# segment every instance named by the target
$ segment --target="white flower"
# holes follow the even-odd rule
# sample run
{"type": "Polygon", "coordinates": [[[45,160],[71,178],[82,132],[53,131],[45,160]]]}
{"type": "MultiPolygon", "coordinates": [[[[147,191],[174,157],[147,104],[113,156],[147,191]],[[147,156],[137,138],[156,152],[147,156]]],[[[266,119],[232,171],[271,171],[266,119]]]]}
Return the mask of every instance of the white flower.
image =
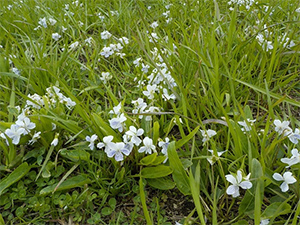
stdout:
{"type": "Polygon", "coordinates": [[[138,152],[141,153],[145,152],[147,154],[152,154],[152,150],[154,152],[156,152],[155,147],[153,144],[153,140],[148,137],[145,137],[143,140],[143,142],[144,146],[139,149],[138,152]]]}
{"type": "Polygon", "coordinates": [[[12,143],[15,145],[17,145],[19,143],[21,135],[25,133],[23,132],[26,132],[24,128],[22,128],[15,124],[12,124],[10,128],[11,129],[7,129],[6,128],[5,133],[8,137],[12,139],[12,143]]]}
{"type": "Polygon", "coordinates": [[[64,96],[63,101],[68,109],[71,110],[76,104],[76,102],[71,100],[70,98],[65,97],[64,96]]]}
{"type": "Polygon", "coordinates": [[[118,131],[121,132],[123,131],[123,126],[124,126],[123,124],[127,119],[124,114],[123,112],[122,114],[121,114],[117,117],[110,120],[109,121],[111,128],[116,129],[120,130],[118,131]]]}
{"type": "Polygon", "coordinates": [[[113,54],[115,52],[113,51],[112,50],[110,47],[104,47],[100,53],[100,55],[105,56],[103,57],[107,58],[113,54]]]}
{"type": "Polygon", "coordinates": [[[45,16],[44,18],[40,18],[38,24],[44,27],[45,28],[47,28],[47,24],[45,16]]]}
{"type": "Polygon", "coordinates": [[[253,126],[254,122],[256,122],[255,118],[254,120],[247,119],[247,121],[243,120],[245,121],[238,121],[238,124],[242,126],[243,128],[240,129],[245,132],[247,131],[249,131],[253,128],[250,127],[253,126]]]}
{"type": "Polygon", "coordinates": [[[21,71],[18,69],[14,67],[12,68],[12,72],[19,76],[21,75],[21,71]]]}
{"type": "Polygon", "coordinates": [[[57,33],[52,33],[52,39],[55,39],[53,40],[58,41],[61,37],[62,36],[57,33]]]}
{"type": "Polygon", "coordinates": [[[33,136],[32,135],[32,139],[27,143],[30,145],[34,144],[40,137],[41,131],[37,132],[35,132],[33,136]]]}
{"type": "Polygon", "coordinates": [[[127,37],[123,37],[118,39],[121,43],[121,44],[125,45],[129,43],[129,39],[127,37]]]}
{"type": "Polygon", "coordinates": [[[176,97],[173,93],[170,95],[168,94],[168,90],[165,88],[163,88],[163,92],[162,96],[165,101],[172,99],[175,100],[176,98],[176,97]]]}
{"type": "Polygon", "coordinates": [[[49,24],[53,26],[54,25],[58,22],[54,19],[52,18],[49,18],[49,24]]]}
{"type": "Polygon", "coordinates": [[[217,134],[216,131],[210,129],[206,130],[201,130],[200,128],[201,133],[203,137],[202,142],[204,143],[209,140],[209,139],[217,134]]]}
{"type": "Polygon", "coordinates": [[[142,70],[141,68],[142,72],[146,73],[144,74],[148,73],[148,69],[151,67],[148,65],[144,65],[146,64],[142,63],[142,70]]]}
{"type": "Polygon", "coordinates": [[[153,99],[154,97],[154,95],[157,90],[157,86],[156,84],[152,85],[149,85],[148,83],[147,87],[147,91],[143,91],[143,94],[147,97],[149,98],[147,99],[153,99]]]}
{"type": "Polygon", "coordinates": [[[282,175],[278,173],[274,173],[273,176],[273,178],[277,181],[283,181],[283,182],[280,186],[282,192],[285,192],[289,190],[289,188],[288,184],[292,184],[296,182],[297,180],[293,177],[291,172],[286,172],[282,175]]]}
{"type": "Polygon", "coordinates": [[[136,66],[134,67],[138,67],[140,64],[140,60],[141,62],[142,58],[137,58],[137,59],[133,61],[133,64],[136,66]]]}
{"type": "Polygon", "coordinates": [[[288,135],[289,140],[294,144],[298,144],[298,140],[300,140],[300,131],[297,127],[294,132],[292,132],[289,134],[288,135]]]}
{"type": "Polygon", "coordinates": [[[112,110],[109,111],[109,114],[113,114],[119,116],[121,113],[121,109],[122,107],[121,102],[116,106],[114,106],[112,110]]]}
{"type": "Polygon", "coordinates": [[[168,158],[168,154],[167,149],[168,149],[169,141],[170,141],[168,137],[166,137],[164,142],[161,138],[158,144],[158,146],[162,148],[161,152],[166,156],[166,160],[165,158],[164,163],[166,162],[168,158]]]}
{"type": "Polygon", "coordinates": [[[134,126],[130,126],[128,131],[125,132],[125,136],[126,134],[130,139],[131,142],[137,146],[139,146],[142,141],[141,140],[138,136],[139,136],[143,135],[144,131],[144,130],[140,128],[138,129],[137,130],[134,126]]]}
{"type": "Polygon", "coordinates": [[[300,161],[300,155],[297,149],[292,149],[291,154],[292,152],[292,157],[290,158],[283,158],[282,157],[281,162],[288,164],[287,168],[291,166],[299,163],[300,161]]]}
{"type": "MultiPolygon", "coordinates": [[[[154,106],[150,106],[148,110],[145,110],[145,113],[151,113],[149,114],[156,112],[160,112],[159,108],[154,106]]],[[[149,115],[145,117],[146,122],[147,121],[151,121],[152,119],[151,115],[149,115]]]]}
{"type": "Polygon", "coordinates": [[[100,80],[102,80],[105,85],[107,82],[108,81],[111,79],[112,79],[112,75],[108,72],[102,72],[101,75],[100,80]]]}
{"type": "Polygon", "coordinates": [[[158,27],[158,22],[156,21],[151,24],[150,25],[151,28],[156,29],[154,28],[158,27]]]}
{"type": "Polygon", "coordinates": [[[105,147],[105,153],[108,153],[112,147],[113,141],[112,143],[113,137],[112,135],[108,135],[110,136],[106,136],[103,138],[103,142],[101,142],[97,144],[97,148],[101,148],[105,147]]]}
{"type": "Polygon", "coordinates": [[[94,148],[94,143],[98,138],[99,137],[95,134],[94,134],[90,137],[91,136],[86,136],[86,141],[89,142],[90,142],[88,146],[92,151],[94,148]]]}
{"type": "Polygon", "coordinates": [[[70,44],[69,49],[72,50],[73,50],[79,46],[79,42],[77,41],[73,42],[75,43],[70,44]]]}
{"type": "Polygon", "coordinates": [[[122,161],[124,158],[123,154],[127,156],[129,155],[131,151],[128,149],[126,147],[125,143],[121,142],[117,142],[119,143],[113,143],[112,142],[110,151],[107,152],[107,156],[110,158],[114,157],[116,161],[122,161]]]}
{"type": "Polygon", "coordinates": [[[288,131],[292,130],[291,129],[289,126],[290,121],[289,123],[289,121],[285,121],[281,122],[280,120],[276,119],[275,121],[274,119],[275,130],[280,136],[283,132],[288,131]]]}
{"type": "Polygon", "coordinates": [[[207,158],[208,162],[212,165],[216,162],[223,153],[227,151],[225,151],[217,152],[217,155],[215,155],[213,150],[207,150],[213,155],[207,158]]]}
{"type": "Polygon", "coordinates": [[[57,146],[58,142],[59,133],[57,133],[56,132],[55,137],[51,143],[52,146],[57,146]]]}
{"type": "Polygon", "coordinates": [[[243,189],[249,189],[252,187],[252,183],[249,181],[250,173],[246,176],[248,177],[242,177],[242,172],[239,170],[238,169],[236,177],[230,174],[229,175],[225,175],[227,181],[228,181],[233,185],[231,185],[227,188],[226,192],[228,195],[232,195],[234,198],[239,196],[240,195],[239,191],[239,187],[241,187],[243,189]],[[244,182],[243,180],[244,178],[244,182]]]}
{"type": "Polygon", "coordinates": [[[101,39],[106,40],[104,39],[108,39],[113,35],[111,33],[107,31],[103,31],[102,33],[101,31],[101,39]]]}
{"type": "Polygon", "coordinates": [[[268,225],[270,221],[269,219],[261,219],[260,224],[261,225],[268,225]]]}
{"type": "Polygon", "coordinates": [[[36,124],[30,121],[30,119],[23,114],[21,114],[18,116],[18,120],[15,122],[20,128],[24,128],[26,130],[22,133],[25,135],[29,133],[32,128],[33,130],[36,126],[36,124]]]}

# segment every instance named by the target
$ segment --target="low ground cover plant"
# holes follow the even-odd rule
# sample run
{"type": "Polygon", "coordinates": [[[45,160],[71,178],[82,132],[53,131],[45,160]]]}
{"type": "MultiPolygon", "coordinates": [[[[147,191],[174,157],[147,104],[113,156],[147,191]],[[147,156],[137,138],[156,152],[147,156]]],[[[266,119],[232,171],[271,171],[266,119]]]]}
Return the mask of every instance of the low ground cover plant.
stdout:
{"type": "Polygon", "coordinates": [[[242,224],[298,224],[300,212],[299,201],[300,158],[299,147],[299,28],[300,6],[297,1],[192,1],[108,1],[94,0],[90,1],[68,0],[59,1],[7,0],[0,7],[0,224],[242,224]]]}

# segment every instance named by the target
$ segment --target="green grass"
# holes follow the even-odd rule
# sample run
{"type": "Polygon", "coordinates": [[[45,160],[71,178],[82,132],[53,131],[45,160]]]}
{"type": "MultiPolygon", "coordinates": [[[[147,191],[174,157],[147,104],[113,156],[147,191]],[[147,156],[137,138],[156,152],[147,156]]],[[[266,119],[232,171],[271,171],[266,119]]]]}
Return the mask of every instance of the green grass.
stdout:
{"type": "Polygon", "coordinates": [[[299,28],[300,6],[297,1],[258,1],[247,9],[247,4],[239,5],[225,1],[146,1],[132,0],[40,1],[32,0],[8,1],[1,2],[0,12],[0,224],[50,224],[70,222],[74,224],[174,224],[178,222],[185,224],[260,224],[262,219],[268,219],[270,224],[297,224],[299,213],[299,162],[287,168],[281,159],[292,157],[292,149],[297,149],[299,144],[292,143],[286,135],[275,132],[274,119],[290,121],[289,126],[293,131],[300,126],[299,117],[299,28]],[[108,149],[95,147],[105,137],[112,135],[114,144],[124,142],[123,136],[130,126],[143,129],[140,146],[134,145],[130,153],[121,160],[107,155],[108,149]],[[38,108],[30,107],[23,112],[36,125],[16,143],[9,135],[8,130],[18,119],[21,110],[30,104],[30,96],[36,94],[42,98],[31,101],[31,105],[45,102],[38,108]],[[250,173],[251,189],[239,189],[239,197],[233,197],[225,192],[231,184],[225,176],[231,174],[235,177],[239,169],[244,177],[250,173]],[[290,184],[288,192],[281,192],[281,182],[273,178],[274,173],[282,174],[287,171],[291,171],[297,182],[290,184]],[[101,54],[106,46],[119,43],[122,37],[128,38],[129,43],[121,46],[118,53],[126,53],[121,57],[115,53],[107,58],[101,54]],[[117,113],[109,113],[119,103],[126,119],[120,131],[110,124],[117,113]],[[146,137],[150,138],[157,152],[149,150],[153,154],[139,153],[140,148],[146,144],[146,137]],[[132,102],[141,97],[147,105],[147,109],[137,110],[132,102]],[[158,88],[150,98],[146,97],[147,85],[153,85],[156,79],[158,88]],[[216,134],[204,142],[201,131],[216,130],[216,134]],[[50,96],[45,89],[56,86],[60,88],[61,94],[50,96]],[[237,122],[256,119],[247,131],[237,122]],[[93,151],[85,138],[97,135],[93,151]],[[163,87],[177,99],[164,100],[163,87]],[[38,130],[41,137],[32,145],[29,141],[38,130]],[[102,72],[110,72],[111,79],[103,83],[102,72]],[[112,36],[108,39],[101,39],[102,31],[109,31],[112,36]],[[168,147],[161,145],[167,138],[171,139],[168,147]],[[179,207],[179,215],[175,214],[171,207],[179,207]],[[134,65],[137,58],[142,58],[139,66],[134,65]],[[56,40],[51,36],[56,33],[62,36],[56,40]],[[142,71],[145,65],[149,66],[147,74],[142,71]],[[56,136],[59,140],[56,146],[52,142],[56,136]],[[43,27],[42,18],[46,19],[47,27],[43,27]],[[74,103],[73,107],[66,104],[67,100],[74,103]],[[267,41],[273,46],[266,50],[267,41]],[[184,202],[179,206],[171,202],[184,202]],[[78,46],[70,48],[77,40],[78,46]],[[159,26],[152,27],[155,20],[159,26]],[[163,79],[158,74],[166,74],[163,79]],[[220,157],[216,154],[225,151],[220,157]],[[260,42],[259,35],[265,39],[260,42]],[[148,77],[153,72],[152,80],[148,77]],[[193,207],[187,207],[192,202],[193,207]]]}

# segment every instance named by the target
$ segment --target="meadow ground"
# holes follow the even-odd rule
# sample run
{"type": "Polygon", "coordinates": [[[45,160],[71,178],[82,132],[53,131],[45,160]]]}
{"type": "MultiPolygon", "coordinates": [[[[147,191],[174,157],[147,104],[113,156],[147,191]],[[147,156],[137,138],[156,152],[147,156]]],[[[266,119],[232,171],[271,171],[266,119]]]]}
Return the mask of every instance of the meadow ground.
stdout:
{"type": "Polygon", "coordinates": [[[300,208],[300,188],[299,115],[300,99],[299,91],[300,5],[297,0],[213,0],[157,1],[133,0],[1,0],[0,8],[0,224],[174,224],[233,224],[238,225],[299,224],[300,208]]]}

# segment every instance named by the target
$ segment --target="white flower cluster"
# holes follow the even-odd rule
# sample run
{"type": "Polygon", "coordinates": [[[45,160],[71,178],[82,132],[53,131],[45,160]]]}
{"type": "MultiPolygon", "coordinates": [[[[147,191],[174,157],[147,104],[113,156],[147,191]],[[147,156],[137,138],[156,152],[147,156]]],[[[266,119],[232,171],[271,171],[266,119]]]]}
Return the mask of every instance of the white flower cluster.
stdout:
{"type": "MultiPolygon", "coordinates": [[[[290,121],[285,121],[281,122],[280,120],[276,119],[275,121],[274,119],[275,131],[280,135],[284,135],[282,136],[286,137],[286,135],[293,144],[297,144],[300,139],[300,132],[298,128],[297,127],[293,133],[293,131],[289,126],[290,121]]],[[[273,178],[277,181],[283,181],[280,187],[282,192],[285,192],[289,190],[289,186],[287,185],[295,183],[297,180],[293,177],[292,172],[288,171],[282,175],[278,173],[273,173],[273,178]]],[[[299,163],[300,161],[300,155],[297,149],[295,148],[291,151],[292,155],[291,158],[282,158],[281,161],[286,164],[288,164],[287,168],[299,163]]]]}
{"type": "Polygon", "coordinates": [[[41,96],[37,94],[30,95],[30,93],[27,97],[30,99],[26,101],[25,109],[26,108],[41,109],[45,104],[45,100],[47,101],[47,105],[48,105],[53,108],[56,107],[58,102],[65,105],[70,111],[71,109],[77,104],[73,101],[68,97],[67,97],[61,93],[59,88],[55,86],[51,86],[53,87],[48,87],[46,90],[46,95],[42,96],[41,96]]]}
{"type": "MultiPolygon", "coordinates": [[[[121,102],[116,106],[108,113],[113,116],[109,121],[110,127],[117,130],[121,133],[125,130],[123,137],[123,142],[118,142],[116,143],[112,142],[114,136],[108,136],[104,137],[102,141],[97,144],[97,148],[104,148],[107,155],[110,158],[114,157],[116,161],[123,161],[124,157],[129,155],[134,147],[135,146],[139,148],[137,152],[142,153],[151,154],[157,151],[152,139],[148,137],[141,139],[141,137],[144,133],[144,130],[140,128],[138,129],[134,126],[130,126],[128,130],[125,123],[127,119],[125,115],[122,111],[122,107],[121,102]],[[142,147],[139,146],[143,143],[142,147]]],[[[161,153],[166,156],[165,163],[168,158],[167,149],[169,142],[169,137],[164,140],[160,139],[159,140],[158,146],[162,148],[161,153]]],[[[142,101],[144,100],[139,98],[138,100],[133,102],[136,107],[133,112],[143,112],[148,105],[142,101]]],[[[99,137],[95,134],[91,136],[86,136],[86,141],[89,142],[88,147],[92,150],[94,150],[95,142],[99,137]]],[[[149,111],[151,110],[150,106],[149,111]]]]}
{"type": "MultiPolygon", "coordinates": [[[[113,44],[112,42],[109,46],[107,46],[103,47],[100,53],[100,55],[105,57],[106,58],[107,58],[114,54],[123,58],[126,54],[120,51],[128,44],[129,44],[129,39],[125,37],[121,37],[123,38],[115,39],[119,42],[113,44]]],[[[104,39],[109,39],[112,35],[107,31],[103,31],[101,34],[101,38],[104,39]]]]}
{"type": "Polygon", "coordinates": [[[274,119],[275,131],[280,135],[284,134],[282,135],[285,137],[287,136],[292,143],[294,144],[298,144],[298,142],[300,139],[300,131],[297,127],[293,132],[292,128],[289,127],[289,121],[285,121],[281,122],[280,120],[276,119],[275,121],[274,119]]]}
{"type": "Polygon", "coordinates": [[[37,30],[43,27],[43,28],[47,28],[49,26],[47,25],[54,26],[57,22],[55,19],[51,18],[48,19],[45,17],[41,18],[40,18],[38,22],[39,25],[35,28],[33,29],[36,30],[37,30]]]}
{"type": "Polygon", "coordinates": [[[236,5],[240,7],[241,6],[243,6],[247,9],[245,10],[249,10],[251,7],[255,2],[254,0],[230,0],[228,3],[228,5],[232,6],[228,9],[232,11],[234,10],[234,6],[236,5]]]}
{"type": "MultiPolygon", "coordinates": [[[[145,86],[145,80],[138,81],[137,87],[146,86],[146,90],[142,92],[149,100],[153,100],[155,97],[155,93],[159,93],[165,101],[171,100],[171,99],[175,101],[176,97],[173,93],[169,94],[169,90],[177,86],[177,85],[168,68],[158,50],[155,46],[151,52],[152,58],[156,63],[156,67],[152,70],[150,75],[147,76],[147,80],[148,84],[145,86]]],[[[148,74],[150,66],[146,64],[142,63],[142,58],[137,58],[133,63],[136,68],[140,68],[143,74],[148,74]]],[[[171,54],[168,50],[162,49],[161,51],[164,56],[167,57],[171,54]]],[[[135,77],[135,82],[137,79],[135,77]]]]}
{"type": "Polygon", "coordinates": [[[11,127],[5,130],[4,133],[0,133],[0,137],[4,138],[8,146],[9,142],[8,138],[11,139],[12,144],[17,145],[19,144],[22,135],[30,135],[32,139],[28,141],[28,144],[31,145],[35,143],[40,137],[42,131],[37,131],[33,132],[37,125],[31,121],[29,115],[33,114],[33,110],[39,110],[45,106],[45,100],[48,106],[53,108],[57,105],[57,101],[63,104],[69,109],[72,109],[76,104],[75,102],[65,96],[61,93],[59,88],[55,86],[46,89],[47,93],[43,96],[37,95],[39,94],[28,95],[28,99],[23,109],[21,111],[20,107],[14,107],[21,113],[17,117],[17,119],[15,123],[11,125],[11,127]]]}
{"type": "MultiPolygon", "coordinates": [[[[267,26],[268,25],[264,24],[263,29],[264,31],[257,34],[256,38],[258,42],[262,47],[264,50],[268,52],[274,48],[273,45],[272,41],[274,34],[273,36],[273,32],[269,31],[267,26]]],[[[278,42],[285,48],[291,48],[295,46],[296,45],[293,40],[292,40],[288,37],[286,32],[283,36],[279,36],[278,38],[278,42]]],[[[256,22],[259,23],[259,21],[256,22]]]]}
{"type": "MultiPolygon", "coordinates": [[[[139,147],[138,152],[141,153],[151,154],[157,152],[156,147],[153,143],[153,139],[146,137],[142,140],[140,137],[144,134],[144,130],[140,128],[138,130],[135,126],[130,126],[123,136],[123,142],[113,142],[114,137],[110,135],[103,138],[102,142],[100,142],[96,145],[98,149],[104,148],[105,152],[110,159],[114,157],[116,161],[124,161],[124,156],[129,156],[135,146],[140,146],[143,142],[143,147],[139,147]]],[[[86,140],[89,144],[88,147],[92,150],[94,150],[95,142],[99,137],[95,134],[91,136],[86,136],[86,140]]],[[[158,144],[162,149],[162,154],[166,155],[165,163],[167,159],[167,148],[169,141],[168,137],[165,141],[161,140],[158,144]]]]}

